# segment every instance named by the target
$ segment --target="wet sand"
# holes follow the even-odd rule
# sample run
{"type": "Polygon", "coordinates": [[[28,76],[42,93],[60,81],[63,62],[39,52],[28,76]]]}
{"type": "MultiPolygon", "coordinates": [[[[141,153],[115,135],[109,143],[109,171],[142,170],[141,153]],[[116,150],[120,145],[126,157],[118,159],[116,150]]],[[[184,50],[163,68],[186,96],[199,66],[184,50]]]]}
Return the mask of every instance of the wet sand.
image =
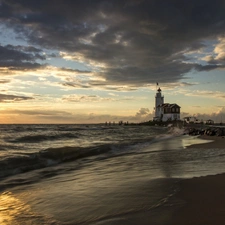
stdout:
{"type": "Polygon", "coordinates": [[[181,190],[177,193],[176,198],[184,201],[184,205],[179,209],[174,212],[170,222],[167,224],[180,225],[218,225],[225,224],[225,174],[219,175],[203,177],[199,178],[194,178],[182,181],[180,186],[181,190]]]}
{"type": "MultiPolygon", "coordinates": [[[[225,174],[219,174],[221,175],[216,175],[197,178],[187,179],[180,181],[180,191],[176,194],[174,198],[182,202],[183,202],[182,207],[174,211],[172,217],[168,223],[168,225],[218,225],[225,224],[225,174]]],[[[188,148],[202,148],[204,151],[204,148],[225,148],[225,138],[221,137],[211,136],[201,136],[200,138],[211,140],[215,141],[208,143],[189,146],[188,148]]]]}
{"type": "MultiPolygon", "coordinates": [[[[225,224],[225,173],[223,174],[179,180],[179,191],[173,196],[164,205],[149,211],[126,215],[112,219],[110,219],[93,223],[95,225],[137,225],[135,224],[144,225],[220,225],[225,224]]],[[[213,140],[213,142],[188,146],[187,148],[198,148],[203,150],[209,148],[225,148],[225,138],[213,136],[201,136],[200,138],[208,140],[213,140]]]]}
{"type": "Polygon", "coordinates": [[[198,137],[201,139],[208,140],[212,140],[212,142],[205,143],[201,144],[196,144],[186,147],[189,148],[194,148],[192,147],[197,148],[223,148],[224,150],[225,146],[225,137],[221,136],[209,136],[203,135],[198,137]]]}

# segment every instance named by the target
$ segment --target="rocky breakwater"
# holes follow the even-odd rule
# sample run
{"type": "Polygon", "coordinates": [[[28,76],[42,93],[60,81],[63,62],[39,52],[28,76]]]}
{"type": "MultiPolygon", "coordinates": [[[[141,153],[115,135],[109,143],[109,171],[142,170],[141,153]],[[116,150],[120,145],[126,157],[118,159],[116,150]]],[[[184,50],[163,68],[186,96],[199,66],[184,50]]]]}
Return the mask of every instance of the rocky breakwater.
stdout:
{"type": "Polygon", "coordinates": [[[196,135],[200,135],[215,136],[225,136],[225,127],[208,127],[200,128],[194,127],[190,127],[186,130],[185,134],[194,135],[192,136],[196,135]]]}

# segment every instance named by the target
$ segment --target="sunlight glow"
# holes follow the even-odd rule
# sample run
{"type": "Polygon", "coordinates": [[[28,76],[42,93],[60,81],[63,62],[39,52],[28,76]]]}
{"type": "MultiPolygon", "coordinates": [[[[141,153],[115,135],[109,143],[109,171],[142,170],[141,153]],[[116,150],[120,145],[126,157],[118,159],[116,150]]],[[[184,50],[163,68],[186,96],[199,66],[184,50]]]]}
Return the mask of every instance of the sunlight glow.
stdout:
{"type": "Polygon", "coordinates": [[[19,199],[14,196],[11,192],[5,192],[1,194],[0,195],[0,203],[1,201],[0,210],[0,224],[3,225],[8,225],[23,224],[27,224],[22,221],[26,220],[26,218],[27,216],[31,216],[33,215],[29,206],[30,205],[27,205],[19,199]],[[25,216],[26,214],[26,217],[23,216],[25,216]]]}

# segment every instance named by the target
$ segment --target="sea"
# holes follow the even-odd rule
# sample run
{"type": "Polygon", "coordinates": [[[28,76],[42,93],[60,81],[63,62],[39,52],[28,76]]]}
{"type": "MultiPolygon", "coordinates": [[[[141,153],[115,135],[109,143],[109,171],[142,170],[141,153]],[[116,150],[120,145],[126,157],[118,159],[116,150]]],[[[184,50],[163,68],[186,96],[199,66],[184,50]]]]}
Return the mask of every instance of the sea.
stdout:
{"type": "MultiPolygon", "coordinates": [[[[225,149],[201,149],[190,146],[208,141],[196,137],[185,135],[185,129],[171,126],[164,127],[158,126],[149,126],[131,125],[127,126],[96,124],[85,125],[57,124],[14,125],[0,125],[0,225],[83,225],[90,224],[94,225],[107,224],[143,224],[137,221],[126,219],[133,215],[137,215],[144,212],[153,212],[161,209],[178,190],[180,180],[195,177],[217,174],[225,172],[225,149]]],[[[147,220],[146,224],[156,224],[147,220]]]]}

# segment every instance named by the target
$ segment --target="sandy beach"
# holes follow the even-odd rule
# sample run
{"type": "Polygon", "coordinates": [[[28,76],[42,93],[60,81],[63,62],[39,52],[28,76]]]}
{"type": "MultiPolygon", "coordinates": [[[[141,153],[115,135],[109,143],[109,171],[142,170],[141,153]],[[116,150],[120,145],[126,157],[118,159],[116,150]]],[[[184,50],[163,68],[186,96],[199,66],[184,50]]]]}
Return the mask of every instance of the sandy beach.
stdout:
{"type": "MultiPolygon", "coordinates": [[[[218,225],[225,224],[225,174],[216,175],[196,178],[182,180],[180,183],[180,191],[175,195],[175,199],[179,201],[184,202],[183,206],[174,212],[168,224],[175,225],[218,225]]],[[[221,137],[211,136],[201,136],[200,138],[211,140],[214,141],[209,143],[189,146],[188,148],[202,148],[204,151],[204,148],[225,148],[225,138],[221,137]]]]}
{"type": "MultiPolygon", "coordinates": [[[[110,220],[98,223],[96,224],[108,224],[112,225],[125,224],[133,225],[137,224],[148,225],[146,224],[161,225],[220,225],[225,224],[225,174],[220,174],[216,175],[212,175],[203,177],[197,177],[189,179],[184,179],[179,181],[179,190],[162,208],[149,212],[143,212],[132,215],[126,216],[123,218],[116,218],[119,220],[110,220]]],[[[214,141],[207,143],[188,146],[187,148],[198,148],[203,150],[209,148],[225,148],[225,138],[214,136],[201,136],[199,138],[214,141]]]]}
{"type": "MultiPolygon", "coordinates": [[[[97,155],[97,156],[61,164],[11,176],[1,181],[1,185],[4,192],[0,195],[2,208],[7,209],[0,211],[0,224],[68,224],[111,225],[198,225],[212,225],[225,224],[225,175],[220,174],[225,172],[225,138],[213,136],[203,136],[199,138],[214,140],[203,144],[195,144],[203,142],[196,136],[182,136],[167,138],[149,144],[137,145],[131,144],[132,148],[126,150],[127,154],[117,155],[97,155]]],[[[126,130],[129,137],[133,130],[126,130]]],[[[144,126],[143,132],[147,131],[144,126]]],[[[103,130],[104,136],[106,131],[103,130]]]]}
{"type": "Polygon", "coordinates": [[[186,147],[189,148],[194,148],[192,147],[197,148],[225,148],[225,137],[223,136],[213,136],[201,135],[203,136],[199,136],[198,138],[206,140],[212,140],[212,142],[205,143],[201,144],[196,144],[186,147]]]}
{"type": "MultiPolygon", "coordinates": [[[[173,196],[162,206],[149,211],[126,215],[112,219],[102,221],[93,224],[98,225],[115,225],[124,224],[134,225],[138,224],[145,225],[206,225],[220,225],[225,224],[225,174],[219,174],[217,175],[213,175],[201,177],[196,177],[188,179],[183,179],[179,180],[179,189],[174,196],[173,196]]],[[[203,144],[196,144],[188,146],[187,148],[198,148],[204,150],[208,148],[225,148],[225,138],[213,136],[202,136],[198,138],[214,141],[203,144]]]]}

